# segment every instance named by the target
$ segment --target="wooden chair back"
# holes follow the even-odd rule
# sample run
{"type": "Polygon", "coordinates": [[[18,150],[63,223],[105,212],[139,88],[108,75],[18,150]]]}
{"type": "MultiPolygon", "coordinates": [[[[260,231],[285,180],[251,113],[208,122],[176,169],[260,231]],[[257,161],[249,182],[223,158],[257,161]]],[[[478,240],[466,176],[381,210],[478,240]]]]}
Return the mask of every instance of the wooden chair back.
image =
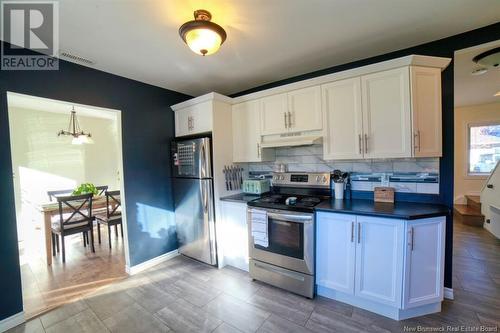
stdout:
{"type": "Polygon", "coordinates": [[[73,190],[74,189],[69,189],[65,190],[59,190],[47,191],[47,194],[50,202],[55,201],[57,201],[57,196],[61,196],[63,195],[68,196],[72,194],[73,190]]]}
{"type": "Polygon", "coordinates": [[[78,224],[84,227],[86,222],[90,226],[92,225],[94,218],[92,214],[92,203],[93,193],[74,196],[63,196],[57,197],[57,201],[59,204],[59,211],[61,232],[66,229],[70,228],[75,225],[78,224]]]}
{"type": "Polygon", "coordinates": [[[106,198],[107,216],[108,218],[116,216],[121,216],[121,210],[117,210],[121,207],[121,201],[120,190],[116,190],[114,191],[107,191],[105,192],[106,198]]]}
{"type": "Polygon", "coordinates": [[[96,194],[100,196],[102,195],[108,190],[108,186],[106,185],[104,186],[96,186],[97,191],[98,189],[98,194],[96,194]]]}

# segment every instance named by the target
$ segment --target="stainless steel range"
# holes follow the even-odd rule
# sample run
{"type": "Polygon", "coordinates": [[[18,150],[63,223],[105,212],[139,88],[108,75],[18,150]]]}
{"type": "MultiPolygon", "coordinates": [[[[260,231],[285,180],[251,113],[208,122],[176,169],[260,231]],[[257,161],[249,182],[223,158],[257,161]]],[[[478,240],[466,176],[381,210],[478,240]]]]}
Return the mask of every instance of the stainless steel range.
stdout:
{"type": "Polygon", "coordinates": [[[307,297],[312,298],[314,294],[314,229],[314,207],[323,200],[327,199],[329,194],[330,174],[326,173],[274,173],[271,193],[259,199],[248,202],[247,216],[249,235],[250,277],[307,297]]]}

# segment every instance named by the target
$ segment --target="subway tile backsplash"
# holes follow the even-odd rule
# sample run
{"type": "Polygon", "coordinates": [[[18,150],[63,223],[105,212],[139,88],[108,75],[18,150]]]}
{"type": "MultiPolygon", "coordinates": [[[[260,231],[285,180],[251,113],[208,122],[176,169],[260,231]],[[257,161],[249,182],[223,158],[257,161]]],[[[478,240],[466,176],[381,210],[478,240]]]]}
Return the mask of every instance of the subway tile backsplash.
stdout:
{"type": "Polygon", "coordinates": [[[324,161],[322,158],[323,154],[322,145],[300,146],[299,147],[281,148],[276,149],[276,162],[249,163],[248,166],[249,171],[272,171],[275,163],[286,163],[289,171],[322,172],[330,172],[335,169],[339,169],[350,173],[366,175],[375,177],[377,181],[373,181],[374,179],[363,181],[361,180],[353,181],[353,190],[372,191],[374,186],[380,186],[379,178],[381,174],[402,175],[419,178],[423,175],[430,174],[436,180],[416,181],[391,181],[390,186],[395,187],[397,192],[439,194],[439,158],[399,159],[369,160],[335,161],[324,161]]]}

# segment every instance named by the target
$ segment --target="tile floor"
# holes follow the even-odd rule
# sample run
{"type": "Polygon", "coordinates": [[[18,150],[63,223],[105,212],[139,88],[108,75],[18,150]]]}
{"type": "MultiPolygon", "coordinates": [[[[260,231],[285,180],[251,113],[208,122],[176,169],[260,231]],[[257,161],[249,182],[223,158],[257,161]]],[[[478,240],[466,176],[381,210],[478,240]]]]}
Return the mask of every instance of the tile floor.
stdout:
{"type": "Polygon", "coordinates": [[[262,332],[405,332],[405,326],[443,327],[456,325],[497,327],[500,323],[500,242],[484,230],[457,224],[455,228],[454,280],[455,301],[444,300],[442,313],[398,322],[345,304],[320,297],[310,300],[251,280],[247,273],[230,267],[218,270],[180,256],[140,274],[111,285],[90,295],[81,297],[78,301],[58,308],[11,330],[10,333],[21,332],[118,332],[122,333],[133,332],[262,332]]]}

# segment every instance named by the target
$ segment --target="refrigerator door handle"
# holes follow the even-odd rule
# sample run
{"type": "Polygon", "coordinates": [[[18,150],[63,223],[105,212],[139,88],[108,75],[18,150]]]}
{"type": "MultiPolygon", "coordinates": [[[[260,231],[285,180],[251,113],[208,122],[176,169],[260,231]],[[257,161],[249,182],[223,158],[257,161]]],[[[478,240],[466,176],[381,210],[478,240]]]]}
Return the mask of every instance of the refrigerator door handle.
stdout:
{"type": "Polygon", "coordinates": [[[208,224],[210,239],[210,255],[212,264],[217,264],[216,251],[216,241],[215,224],[213,208],[212,182],[212,180],[206,180],[202,181],[204,206],[204,217],[208,224]]]}
{"type": "Polygon", "coordinates": [[[202,182],[200,183],[201,187],[201,192],[203,203],[202,201],[204,215],[208,215],[208,193],[207,193],[208,191],[206,187],[206,182],[202,182]]]}
{"type": "Polygon", "coordinates": [[[205,143],[202,143],[201,146],[201,151],[200,168],[200,173],[201,177],[207,177],[206,172],[206,156],[205,143]]]}

